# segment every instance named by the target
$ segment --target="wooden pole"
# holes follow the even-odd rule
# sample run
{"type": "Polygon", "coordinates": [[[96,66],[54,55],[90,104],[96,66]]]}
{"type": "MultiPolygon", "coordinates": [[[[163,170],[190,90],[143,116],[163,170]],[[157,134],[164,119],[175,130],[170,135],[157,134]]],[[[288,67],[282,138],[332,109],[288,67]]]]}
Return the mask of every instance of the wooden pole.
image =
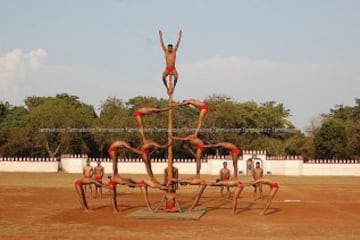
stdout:
{"type": "MultiPolygon", "coordinates": [[[[167,170],[168,180],[173,178],[173,138],[172,140],[173,134],[173,115],[172,117],[173,110],[174,109],[170,108],[168,112],[168,145],[169,143],[168,150],[168,166],[167,170]]],[[[171,107],[172,103],[173,99],[172,95],[173,93],[173,83],[172,81],[173,77],[171,74],[169,77],[169,81],[168,86],[170,90],[168,93],[169,96],[168,101],[168,107],[171,107]]]]}

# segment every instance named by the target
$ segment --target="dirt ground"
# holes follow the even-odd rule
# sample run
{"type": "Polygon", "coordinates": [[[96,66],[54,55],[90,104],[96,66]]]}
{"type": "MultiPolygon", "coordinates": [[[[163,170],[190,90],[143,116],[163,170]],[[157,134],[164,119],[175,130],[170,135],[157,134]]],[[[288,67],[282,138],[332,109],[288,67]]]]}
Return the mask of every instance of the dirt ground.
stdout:
{"type": "MultiPolygon", "coordinates": [[[[231,212],[231,201],[219,198],[219,188],[208,188],[199,204],[207,208],[207,212],[199,221],[189,220],[143,220],[128,218],[127,215],[138,209],[142,209],[145,205],[140,190],[120,187],[118,201],[122,211],[118,214],[113,215],[108,190],[104,190],[104,199],[89,199],[89,207],[95,211],[83,214],[72,183],[81,175],[62,173],[49,174],[21,173],[0,173],[0,239],[148,239],[272,239],[359,239],[360,233],[360,177],[295,177],[269,176],[273,180],[279,182],[280,189],[272,204],[269,214],[263,216],[259,214],[266,201],[258,201],[252,204],[252,188],[245,188],[239,200],[239,209],[234,217],[231,212]]],[[[181,187],[177,195],[181,205],[189,204],[196,190],[194,186],[181,187]]],[[[157,190],[151,190],[150,194],[151,202],[155,204],[161,199],[162,193],[157,190]]],[[[142,175],[128,175],[135,179],[143,179],[142,175]]],[[[249,176],[241,176],[240,179],[245,181],[250,180],[249,176]]],[[[206,176],[207,180],[215,177],[206,176]]],[[[266,194],[269,188],[264,188],[266,194]]]]}

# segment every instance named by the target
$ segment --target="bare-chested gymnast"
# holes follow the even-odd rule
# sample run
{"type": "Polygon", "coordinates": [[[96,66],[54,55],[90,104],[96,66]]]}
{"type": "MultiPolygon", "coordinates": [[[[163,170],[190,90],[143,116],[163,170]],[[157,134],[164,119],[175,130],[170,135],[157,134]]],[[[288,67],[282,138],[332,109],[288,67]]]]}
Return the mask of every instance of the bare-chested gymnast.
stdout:
{"type": "Polygon", "coordinates": [[[149,211],[154,212],[154,210],[151,206],[148,194],[148,190],[149,186],[151,188],[167,191],[168,187],[164,185],[159,183],[156,179],[145,179],[138,182],[137,183],[138,186],[140,187],[143,194],[146,205],[149,211]]]}
{"type": "Polygon", "coordinates": [[[100,183],[96,180],[92,178],[84,177],[79,179],[74,182],[75,189],[78,196],[79,200],[84,212],[89,212],[93,211],[89,209],[88,206],[85,194],[84,187],[85,186],[93,184],[96,186],[101,187],[105,187],[107,186],[100,183]]]}
{"type": "Polygon", "coordinates": [[[151,180],[155,181],[159,183],[155,178],[153,173],[152,171],[150,155],[150,151],[153,149],[156,150],[160,149],[164,149],[168,147],[169,145],[170,144],[165,144],[161,145],[151,140],[146,140],[144,144],[141,147],[139,153],[145,164],[147,173],[151,180]]]}
{"type": "Polygon", "coordinates": [[[270,206],[273,199],[277,193],[279,188],[279,184],[270,180],[271,179],[258,179],[260,180],[253,181],[252,184],[256,184],[261,183],[269,186],[270,187],[270,191],[268,195],[267,201],[265,206],[261,213],[263,216],[264,214],[265,216],[266,212],[270,206]]]}
{"type": "MultiPolygon", "coordinates": [[[[97,165],[98,166],[94,167],[94,179],[98,181],[100,183],[102,183],[102,179],[104,174],[104,168],[105,167],[101,166],[101,161],[97,161],[97,165]]],[[[96,185],[95,186],[95,199],[98,195],[98,191],[100,195],[100,198],[102,198],[102,188],[100,186],[96,185]]]]}
{"type": "MultiPolygon", "coordinates": [[[[227,163],[225,160],[223,163],[223,167],[220,171],[219,174],[220,172],[220,180],[230,180],[230,171],[227,167],[227,163]]],[[[221,186],[220,189],[220,194],[222,198],[223,196],[223,191],[225,187],[227,191],[227,197],[231,196],[230,195],[230,187],[226,186],[228,187],[221,186]]]]}
{"type": "Polygon", "coordinates": [[[183,102],[178,104],[174,104],[174,106],[192,105],[200,110],[198,121],[195,130],[194,135],[196,135],[197,136],[202,126],[206,115],[208,110],[208,106],[203,102],[197,99],[187,99],[189,100],[184,100],[183,102]]]}
{"type": "Polygon", "coordinates": [[[218,179],[215,183],[209,183],[208,186],[212,186],[229,187],[236,187],[233,198],[232,211],[234,216],[236,213],[237,206],[238,202],[238,199],[244,187],[252,185],[252,183],[244,183],[237,179],[226,180],[222,180],[218,179]]]}
{"type": "MultiPolygon", "coordinates": [[[[172,178],[178,180],[179,176],[179,173],[178,168],[177,168],[174,166],[172,166],[172,178]]],[[[168,171],[168,167],[167,166],[164,170],[164,174],[163,185],[167,185],[169,181],[168,171]]],[[[179,190],[178,189],[178,182],[174,182],[172,185],[173,189],[174,187],[173,191],[179,190]]]]}
{"type": "MultiPolygon", "coordinates": [[[[190,212],[191,213],[197,205],[203,193],[208,185],[208,184],[206,181],[206,180],[199,178],[191,178],[189,179],[172,179],[172,182],[177,182],[181,184],[179,185],[197,185],[199,186],[193,201],[192,204],[188,210],[188,212],[190,212]]],[[[210,182],[209,184],[211,184],[210,182]]]]}
{"type": "Polygon", "coordinates": [[[165,194],[157,208],[156,207],[155,212],[158,212],[159,210],[163,210],[167,212],[181,212],[181,209],[176,197],[176,191],[172,184],[170,184],[167,186],[167,190],[165,194]]]}
{"type": "Polygon", "coordinates": [[[172,94],[177,82],[178,78],[178,73],[175,66],[176,59],[176,55],[178,48],[179,47],[182,35],[182,30],[179,31],[179,34],[177,42],[174,48],[172,44],[168,44],[166,48],[163,39],[163,34],[161,30],[159,30],[160,43],[165,55],[166,68],[163,73],[162,75],[162,79],[165,86],[167,88],[168,94],[172,94]],[[166,76],[170,75],[174,76],[174,80],[173,87],[170,89],[166,81],[166,76]]]}
{"type": "Polygon", "coordinates": [[[205,148],[224,148],[230,151],[231,153],[233,163],[234,171],[234,178],[236,179],[238,175],[238,159],[241,152],[240,148],[238,148],[235,144],[227,142],[219,142],[219,143],[204,145],[205,148]]]}
{"type": "MultiPolygon", "coordinates": [[[[90,165],[90,161],[88,160],[87,159],[86,166],[83,167],[83,177],[86,178],[92,179],[93,178],[94,170],[92,166],[90,165]]],[[[85,185],[84,186],[84,190],[86,195],[87,193],[87,188],[91,189],[90,190],[90,196],[93,197],[92,190],[92,184],[87,184],[85,185]]]]}
{"type": "Polygon", "coordinates": [[[124,148],[132,152],[139,154],[141,154],[139,150],[130,146],[127,142],[123,141],[116,141],[108,148],[108,152],[110,156],[112,161],[113,173],[114,175],[118,174],[117,161],[117,150],[121,148],[124,148]]]}
{"type": "Polygon", "coordinates": [[[149,107],[138,108],[134,113],[134,116],[138,125],[139,125],[139,130],[143,143],[146,141],[145,132],[144,134],[144,129],[143,116],[166,111],[170,109],[170,107],[161,108],[149,107]]]}
{"type": "Polygon", "coordinates": [[[236,179],[229,180],[225,180],[221,181],[220,179],[215,182],[207,182],[203,179],[199,179],[194,178],[194,179],[181,180],[177,181],[181,184],[199,185],[199,187],[194,200],[190,208],[189,209],[189,213],[190,211],[191,213],[198,203],[203,193],[207,186],[231,187],[236,187],[235,193],[234,193],[232,209],[234,215],[235,215],[237,207],[238,199],[242,191],[245,186],[249,186],[253,183],[244,183],[236,179]]]}
{"type": "Polygon", "coordinates": [[[201,161],[202,155],[202,154],[205,148],[204,146],[204,142],[199,138],[195,135],[193,134],[186,137],[173,137],[174,140],[189,141],[189,143],[196,147],[196,174],[195,178],[200,178],[201,161]]]}
{"type": "Polygon", "coordinates": [[[114,213],[118,213],[119,211],[117,201],[117,191],[116,186],[117,184],[122,185],[126,185],[133,188],[133,187],[137,187],[138,185],[136,181],[130,178],[126,178],[119,175],[119,174],[115,174],[111,176],[108,184],[110,191],[111,199],[114,213]]]}
{"type": "MultiPolygon", "coordinates": [[[[258,160],[256,163],[256,167],[254,168],[252,174],[254,182],[255,181],[261,179],[263,176],[263,170],[260,165],[260,163],[258,160]]],[[[254,189],[254,195],[253,193],[254,201],[255,201],[259,199],[262,199],[262,183],[260,182],[258,183],[253,185],[254,189]],[[257,192],[259,192],[259,196],[257,196],[257,192]]]]}
{"type": "Polygon", "coordinates": [[[161,149],[166,148],[169,146],[168,144],[162,145],[150,140],[146,140],[144,144],[142,145],[140,149],[137,149],[132,147],[127,143],[123,141],[117,141],[111,145],[108,151],[111,157],[113,164],[114,175],[118,173],[117,168],[117,159],[116,152],[118,148],[125,148],[141,156],[141,157],[144,162],[148,176],[153,180],[158,182],[155,178],[153,174],[151,166],[150,151],[152,149],[161,149]]]}

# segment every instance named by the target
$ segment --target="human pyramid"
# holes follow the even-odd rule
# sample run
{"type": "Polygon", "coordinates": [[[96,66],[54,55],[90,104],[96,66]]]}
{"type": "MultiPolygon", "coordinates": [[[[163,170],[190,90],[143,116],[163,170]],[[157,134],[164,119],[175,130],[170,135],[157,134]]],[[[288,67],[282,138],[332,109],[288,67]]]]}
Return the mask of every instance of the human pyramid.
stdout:
{"type": "MultiPolygon", "coordinates": [[[[210,144],[205,144],[198,136],[208,110],[208,106],[203,102],[197,99],[189,99],[178,103],[172,101],[172,97],[178,78],[178,73],[175,67],[176,55],[182,36],[182,31],[180,30],[177,42],[175,46],[171,44],[165,46],[161,29],[159,32],[160,42],[165,54],[166,67],[162,75],[162,79],[169,96],[169,106],[165,108],[147,107],[138,108],[134,113],[134,117],[139,127],[139,131],[142,143],[141,148],[135,148],[125,141],[120,140],[116,141],[108,148],[108,152],[111,158],[113,174],[109,178],[108,184],[103,184],[102,179],[104,171],[99,162],[94,177],[91,166],[84,171],[84,177],[75,181],[75,188],[82,206],[85,212],[91,211],[88,206],[84,187],[88,185],[95,185],[97,189],[106,188],[110,190],[113,210],[116,214],[118,211],[116,185],[125,185],[132,188],[139,187],[144,197],[145,203],[148,209],[153,212],[157,212],[161,210],[168,212],[180,212],[182,211],[176,198],[176,191],[179,185],[195,185],[199,186],[193,201],[188,211],[192,212],[197,205],[202,195],[207,187],[233,187],[236,189],[233,194],[232,213],[236,214],[237,201],[244,187],[249,186],[254,186],[256,192],[258,188],[261,194],[261,184],[270,185],[270,190],[266,205],[261,213],[264,214],[270,205],[279,188],[278,184],[268,179],[263,179],[262,174],[254,177],[254,181],[248,182],[241,182],[237,177],[238,169],[237,162],[242,150],[234,144],[229,142],[221,142],[210,144]],[[160,144],[152,140],[146,138],[144,131],[144,117],[148,115],[169,111],[176,107],[182,106],[192,106],[200,110],[199,117],[197,121],[194,133],[184,137],[172,136],[172,129],[169,129],[170,135],[167,144],[160,144]],[[172,166],[172,162],[164,172],[165,176],[162,184],[155,177],[152,170],[150,153],[154,149],[165,149],[173,146],[173,140],[186,141],[190,143],[196,150],[196,174],[193,178],[185,179],[179,178],[177,169],[172,166]],[[234,178],[224,177],[213,182],[206,181],[200,177],[201,161],[203,153],[207,148],[223,148],[229,151],[232,157],[234,172],[234,178]],[[149,178],[138,181],[121,176],[118,172],[118,163],[117,152],[121,149],[126,150],[134,153],[140,156],[144,163],[149,178]],[[165,194],[159,205],[155,207],[151,206],[149,199],[148,192],[148,187],[165,191],[165,194]]],[[[173,117],[169,113],[169,118],[173,117]]]]}

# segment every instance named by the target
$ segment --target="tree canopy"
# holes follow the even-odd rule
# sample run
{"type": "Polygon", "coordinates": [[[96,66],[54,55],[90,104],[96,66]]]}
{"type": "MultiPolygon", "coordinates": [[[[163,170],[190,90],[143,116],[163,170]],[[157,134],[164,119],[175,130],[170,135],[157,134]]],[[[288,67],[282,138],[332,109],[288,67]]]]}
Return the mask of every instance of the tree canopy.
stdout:
{"type": "MultiPolygon", "coordinates": [[[[167,107],[167,99],[144,96],[137,96],[126,101],[115,97],[109,97],[103,101],[97,115],[93,106],[80,101],[77,96],[61,93],[54,97],[32,96],[25,99],[24,106],[13,106],[7,102],[0,102],[0,156],[40,156],[57,157],[63,154],[87,154],[91,156],[107,157],[107,147],[115,140],[125,140],[135,147],[139,147],[141,143],[138,127],[133,116],[136,109],[143,107],[167,107]]],[[[208,97],[203,101],[210,107],[199,136],[206,143],[213,143],[223,141],[231,142],[243,149],[264,149],[271,155],[302,155],[306,158],[358,158],[360,154],[360,99],[355,100],[356,106],[337,105],[327,114],[323,114],[319,126],[314,126],[306,133],[300,132],[289,119],[290,111],[283,104],[272,101],[260,103],[254,101],[238,102],[227,95],[213,95],[208,97]]],[[[191,134],[196,125],[199,113],[198,109],[187,106],[173,108],[174,135],[183,136],[191,134]]],[[[148,138],[162,144],[167,142],[167,112],[144,116],[145,133],[148,138]]],[[[191,157],[192,153],[189,146],[181,142],[175,142],[174,157],[191,157]]],[[[166,151],[156,153],[158,157],[166,157],[166,151]]],[[[207,150],[207,154],[214,154],[215,150],[207,150]]],[[[123,153],[124,157],[132,156],[130,153],[123,153]]],[[[221,149],[215,153],[222,153],[221,149]]]]}

